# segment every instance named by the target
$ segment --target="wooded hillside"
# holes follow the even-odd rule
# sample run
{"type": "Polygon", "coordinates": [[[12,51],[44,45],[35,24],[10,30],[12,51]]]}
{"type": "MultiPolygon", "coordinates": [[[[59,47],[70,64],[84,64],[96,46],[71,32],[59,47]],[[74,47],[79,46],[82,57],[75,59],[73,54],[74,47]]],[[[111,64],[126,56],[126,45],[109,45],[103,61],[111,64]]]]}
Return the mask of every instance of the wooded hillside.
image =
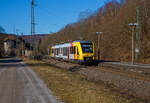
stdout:
{"type": "Polygon", "coordinates": [[[41,49],[46,51],[47,46],[57,44],[63,42],[68,42],[68,40],[78,40],[82,37],[85,40],[91,40],[95,42],[95,48],[97,48],[97,37],[96,32],[103,32],[105,33],[101,35],[100,45],[101,51],[101,55],[102,59],[112,60],[123,61],[131,61],[132,47],[131,42],[132,44],[132,32],[131,27],[128,26],[129,23],[133,23],[137,22],[137,8],[140,7],[141,26],[141,30],[140,37],[141,37],[140,42],[140,47],[141,51],[140,58],[140,62],[149,63],[150,63],[150,1],[148,0],[122,0],[119,2],[115,1],[117,0],[111,0],[113,1],[107,3],[102,7],[98,9],[96,13],[94,13],[90,16],[84,19],[82,19],[77,22],[73,24],[69,24],[64,28],[55,34],[49,35],[43,41],[41,45],[43,49],[41,49]]]}

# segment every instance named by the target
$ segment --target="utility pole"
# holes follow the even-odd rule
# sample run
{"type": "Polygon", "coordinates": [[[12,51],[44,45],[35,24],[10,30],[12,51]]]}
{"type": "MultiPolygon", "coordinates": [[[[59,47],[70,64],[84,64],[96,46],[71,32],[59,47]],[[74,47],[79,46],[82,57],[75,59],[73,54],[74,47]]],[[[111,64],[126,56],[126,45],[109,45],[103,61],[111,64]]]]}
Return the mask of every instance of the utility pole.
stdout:
{"type": "MultiPolygon", "coordinates": [[[[135,56],[134,58],[135,54],[133,53],[135,53],[134,42],[134,38],[135,36],[134,35],[135,27],[132,27],[132,64],[134,64],[134,60],[135,56]]],[[[135,26],[135,25],[134,24],[134,26],[135,26]]]]}
{"type": "Polygon", "coordinates": [[[136,37],[136,47],[135,51],[136,53],[135,57],[136,61],[139,61],[140,49],[140,35],[141,29],[140,25],[141,27],[140,22],[141,24],[140,17],[140,7],[138,7],[137,10],[137,23],[136,30],[137,28],[136,37]]]}
{"type": "Polygon", "coordinates": [[[96,33],[98,36],[98,60],[100,60],[100,42],[99,44],[100,40],[100,35],[104,33],[102,32],[96,32],[96,33]]]}
{"type": "Polygon", "coordinates": [[[99,45],[100,39],[100,33],[98,36],[98,60],[100,60],[100,43],[99,45]]]}
{"type": "Polygon", "coordinates": [[[32,0],[31,3],[31,42],[30,40],[31,46],[29,46],[33,48],[31,49],[30,47],[30,49],[32,52],[32,56],[36,55],[35,54],[34,52],[35,48],[34,45],[35,47],[35,42],[34,38],[35,32],[35,20],[34,13],[34,9],[35,3],[34,5],[34,0],[32,0]],[[33,50],[32,51],[32,49],[33,49],[33,50]]]}
{"type": "Polygon", "coordinates": [[[131,23],[127,25],[134,27],[132,29],[132,64],[134,64],[134,59],[135,57],[135,61],[138,62],[140,53],[140,37],[141,27],[140,22],[141,24],[140,17],[140,7],[138,7],[137,10],[137,23],[131,23]],[[134,36],[135,26],[136,28],[137,33],[136,31],[135,45],[135,49],[134,46],[134,36]]]}
{"type": "Polygon", "coordinates": [[[24,46],[23,37],[23,33],[21,34],[22,38],[22,58],[24,55],[24,46]]]}
{"type": "Polygon", "coordinates": [[[131,24],[127,24],[132,27],[132,64],[134,64],[135,53],[134,40],[134,36],[135,38],[134,34],[135,28],[137,25],[137,23],[129,23],[131,24]]]}
{"type": "Polygon", "coordinates": [[[18,49],[18,35],[19,37],[18,31],[20,30],[16,29],[16,46],[18,49]]]}
{"type": "Polygon", "coordinates": [[[19,46],[18,42],[19,44],[18,39],[18,31],[20,30],[16,29],[16,56],[18,56],[18,51],[17,53],[18,49],[18,44],[19,46]]]}

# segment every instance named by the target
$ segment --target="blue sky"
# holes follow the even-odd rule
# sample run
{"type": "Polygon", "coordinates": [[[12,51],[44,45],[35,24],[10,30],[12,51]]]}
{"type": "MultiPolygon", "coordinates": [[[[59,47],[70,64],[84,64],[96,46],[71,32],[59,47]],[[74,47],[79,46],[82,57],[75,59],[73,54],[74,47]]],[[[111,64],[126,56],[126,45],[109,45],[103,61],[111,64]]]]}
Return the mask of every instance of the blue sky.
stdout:
{"type": "MultiPolygon", "coordinates": [[[[78,21],[79,14],[84,11],[89,10],[94,12],[95,11],[103,5],[104,5],[105,2],[103,1],[109,1],[107,0],[35,0],[36,7],[35,8],[35,15],[36,29],[36,33],[40,34],[47,33],[56,32],[58,31],[66,25],[70,23],[72,23],[78,21]]],[[[30,34],[30,4],[31,0],[0,0],[0,26],[1,26],[5,29],[7,33],[14,33],[14,28],[19,30],[18,31],[19,33],[30,34]]]]}

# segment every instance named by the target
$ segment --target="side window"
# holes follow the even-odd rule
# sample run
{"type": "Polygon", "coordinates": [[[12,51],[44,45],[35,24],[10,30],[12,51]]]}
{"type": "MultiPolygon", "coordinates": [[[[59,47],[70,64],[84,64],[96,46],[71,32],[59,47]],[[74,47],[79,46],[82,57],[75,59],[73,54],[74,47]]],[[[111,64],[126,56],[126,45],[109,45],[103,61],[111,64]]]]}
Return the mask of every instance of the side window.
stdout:
{"type": "Polygon", "coordinates": [[[68,56],[68,48],[66,46],[66,56],[68,56]]]}
{"type": "Polygon", "coordinates": [[[63,56],[65,56],[65,48],[63,48],[63,56]]]}
{"type": "Polygon", "coordinates": [[[60,47],[59,49],[59,55],[60,53],[60,47]]]}
{"type": "Polygon", "coordinates": [[[74,48],[74,54],[76,54],[76,47],[74,45],[73,50],[74,48]]]}
{"type": "Polygon", "coordinates": [[[54,55],[56,55],[56,49],[54,47],[54,55]]]}
{"type": "Polygon", "coordinates": [[[58,49],[56,47],[56,55],[58,55],[58,51],[57,53],[58,49]]]}
{"type": "Polygon", "coordinates": [[[63,52],[63,48],[61,48],[61,55],[63,52]]]}
{"type": "Polygon", "coordinates": [[[79,51],[77,46],[77,55],[79,55],[79,51]]]}
{"type": "Polygon", "coordinates": [[[58,56],[59,54],[59,47],[58,49],[58,56]]]}
{"type": "Polygon", "coordinates": [[[70,47],[70,54],[73,54],[73,47],[70,47]]]}
{"type": "Polygon", "coordinates": [[[63,50],[63,56],[67,56],[67,54],[68,52],[66,47],[64,47],[63,50]]]}

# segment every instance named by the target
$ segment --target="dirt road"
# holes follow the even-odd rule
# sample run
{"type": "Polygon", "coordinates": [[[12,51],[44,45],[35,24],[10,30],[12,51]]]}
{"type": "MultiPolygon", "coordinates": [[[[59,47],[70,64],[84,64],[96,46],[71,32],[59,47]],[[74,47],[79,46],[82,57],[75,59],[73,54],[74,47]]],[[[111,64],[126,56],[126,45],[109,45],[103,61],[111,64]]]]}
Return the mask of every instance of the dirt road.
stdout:
{"type": "Polygon", "coordinates": [[[20,60],[15,58],[12,58],[8,59],[0,59],[0,103],[61,103],[63,102],[59,102],[56,98],[52,93],[44,84],[32,70],[25,64],[20,60]]]}

